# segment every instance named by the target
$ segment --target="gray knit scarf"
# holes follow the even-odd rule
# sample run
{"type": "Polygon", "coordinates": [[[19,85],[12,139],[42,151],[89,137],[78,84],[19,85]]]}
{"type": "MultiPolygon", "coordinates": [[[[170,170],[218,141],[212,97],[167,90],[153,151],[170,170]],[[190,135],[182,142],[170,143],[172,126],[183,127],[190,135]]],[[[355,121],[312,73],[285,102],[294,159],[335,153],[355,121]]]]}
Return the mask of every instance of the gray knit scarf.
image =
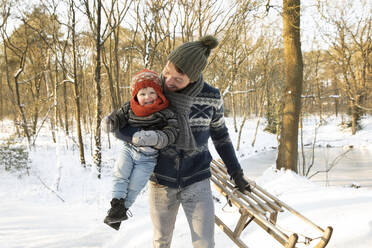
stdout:
{"type": "MultiPolygon", "coordinates": [[[[166,97],[170,102],[170,105],[176,110],[178,118],[179,133],[175,144],[177,148],[185,150],[195,150],[197,147],[190,125],[189,117],[192,105],[195,101],[195,97],[200,93],[203,87],[204,81],[202,76],[195,82],[191,83],[184,89],[180,91],[176,92],[169,91],[164,88],[164,93],[166,97]]],[[[162,76],[163,87],[164,85],[164,80],[162,76]]]]}

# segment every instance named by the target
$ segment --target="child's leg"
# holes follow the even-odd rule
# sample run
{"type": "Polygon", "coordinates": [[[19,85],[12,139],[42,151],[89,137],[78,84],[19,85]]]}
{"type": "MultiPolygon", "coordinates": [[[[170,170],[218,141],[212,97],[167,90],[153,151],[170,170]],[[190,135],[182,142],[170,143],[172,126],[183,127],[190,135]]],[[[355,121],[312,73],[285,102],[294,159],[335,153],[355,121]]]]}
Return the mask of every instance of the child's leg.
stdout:
{"type": "Polygon", "coordinates": [[[122,146],[117,160],[114,167],[113,179],[112,190],[112,198],[116,198],[118,199],[127,197],[129,181],[130,177],[132,173],[134,163],[133,156],[133,152],[135,152],[126,142],[122,142],[122,146]]]}
{"type": "Polygon", "coordinates": [[[134,159],[134,166],[132,174],[129,183],[127,197],[125,202],[126,208],[129,208],[134,202],[136,198],[141,191],[145,186],[149,179],[153,171],[157,161],[158,151],[150,154],[145,154],[138,152],[134,159]]]}

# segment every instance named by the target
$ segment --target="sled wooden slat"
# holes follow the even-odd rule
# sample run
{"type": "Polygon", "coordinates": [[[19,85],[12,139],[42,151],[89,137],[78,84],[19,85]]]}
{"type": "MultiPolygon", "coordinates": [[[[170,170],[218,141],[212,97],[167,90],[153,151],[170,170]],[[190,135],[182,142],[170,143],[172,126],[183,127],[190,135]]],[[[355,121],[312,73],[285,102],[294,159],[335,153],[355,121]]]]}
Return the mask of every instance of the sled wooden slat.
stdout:
{"type": "Polygon", "coordinates": [[[256,185],[256,188],[260,190],[262,192],[266,192],[265,194],[275,201],[275,202],[283,207],[293,214],[297,216],[303,220],[304,221],[311,225],[319,231],[323,233],[324,231],[324,230],[315,224],[307,218],[302,215],[297,211],[295,210],[291,207],[274,196],[270,194],[262,188],[260,186],[256,185]]]}
{"type": "Polygon", "coordinates": [[[296,244],[298,239],[298,235],[294,233],[294,234],[291,235],[289,239],[287,244],[286,244],[285,248],[294,248],[296,244]]]}
{"type": "MultiPolygon", "coordinates": [[[[275,209],[276,213],[278,211],[282,212],[284,210],[279,206],[281,205],[276,204],[275,200],[265,197],[266,191],[263,191],[263,195],[258,189],[257,191],[256,187],[253,187],[252,192],[253,193],[254,193],[260,198],[268,205],[272,208],[275,209]]],[[[218,162],[214,160],[212,162],[216,167],[211,166],[212,170],[217,170],[217,172],[222,174],[224,179],[225,180],[231,183],[231,185],[234,185],[232,181],[229,179],[226,168],[224,167],[223,166],[222,162],[218,162]]],[[[255,183],[249,182],[254,185],[255,185],[255,183]]],[[[258,187],[260,188],[262,192],[262,188],[258,187]]],[[[251,195],[249,192],[247,194],[251,195]]]]}
{"type": "Polygon", "coordinates": [[[273,235],[277,238],[279,242],[286,242],[284,241],[288,239],[288,236],[284,233],[280,231],[277,227],[270,222],[265,220],[265,215],[263,215],[258,212],[254,209],[248,205],[246,204],[235,195],[234,194],[228,195],[229,194],[227,190],[221,187],[222,185],[218,182],[212,177],[211,179],[218,188],[216,188],[222,190],[219,192],[226,196],[229,196],[232,203],[236,206],[244,209],[248,211],[249,215],[250,215],[255,218],[254,219],[256,222],[258,219],[259,224],[263,229],[268,230],[274,230],[275,232],[273,235]]]}
{"type": "MultiPolygon", "coordinates": [[[[270,200],[260,193],[256,191],[256,192],[253,191],[252,193],[256,193],[256,195],[252,194],[248,192],[245,194],[243,194],[240,196],[250,202],[249,198],[250,198],[255,202],[256,206],[260,207],[264,212],[266,211],[271,213],[272,214],[273,214],[279,211],[283,211],[280,206],[275,203],[274,201],[270,201],[270,200]]],[[[237,191],[234,187],[234,185],[232,181],[226,176],[227,174],[226,170],[222,170],[221,168],[217,167],[211,167],[212,170],[215,170],[215,175],[221,177],[220,181],[224,180],[225,181],[223,184],[228,187],[229,187],[229,189],[237,191]]],[[[249,203],[252,204],[252,202],[249,203]]]]}
{"type": "Polygon", "coordinates": [[[314,242],[306,242],[312,245],[308,247],[321,248],[326,247],[332,235],[333,227],[328,227],[324,230],[307,218],[273,195],[268,192],[253,181],[248,180],[252,187],[252,192],[247,192],[242,193],[236,189],[234,183],[230,178],[222,161],[213,160],[211,163],[211,171],[212,175],[211,180],[218,191],[227,198],[229,202],[236,206],[239,210],[240,216],[234,228],[230,228],[219,218],[215,215],[215,222],[229,237],[239,248],[247,248],[248,246],[241,240],[240,235],[251,222],[255,222],[259,226],[268,233],[286,248],[295,248],[298,242],[299,236],[297,232],[283,231],[278,224],[278,214],[282,212],[287,212],[297,217],[305,223],[312,227],[320,233],[321,238],[304,237],[309,241],[321,239],[314,247],[314,242]]]}
{"type": "Polygon", "coordinates": [[[332,227],[327,227],[324,232],[324,234],[321,239],[319,243],[314,247],[317,248],[322,248],[326,247],[326,246],[328,243],[331,237],[333,231],[332,227]]]}
{"type": "MultiPolygon", "coordinates": [[[[247,201],[252,208],[262,214],[265,214],[265,210],[260,207],[262,206],[260,206],[253,201],[248,198],[243,196],[242,198],[247,201]]],[[[229,184],[221,184],[221,187],[225,186],[227,188],[231,190],[235,190],[232,188],[234,187],[229,184]]],[[[223,180],[219,175],[215,175],[218,180],[219,178],[219,182],[221,182],[221,180],[223,180]]],[[[216,180],[215,183],[217,184],[216,180]]],[[[236,191],[235,194],[237,193],[236,191]]]]}
{"type": "Polygon", "coordinates": [[[248,248],[248,246],[244,244],[245,243],[241,241],[239,237],[236,237],[229,227],[227,227],[216,215],[215,218],[215,222],[230,238],[231,239],[236,243],[238,247],[243,248],[248,248]]]}
{"type": "Polygon", "coordinates": [[[252,192],[259,196],[262,199],[269,205],[273,208],[278,212],[283,212],[284,210],[278,205],[273,201],[272,201],[259,191],[255,189],[252,189],[252,192]]]}

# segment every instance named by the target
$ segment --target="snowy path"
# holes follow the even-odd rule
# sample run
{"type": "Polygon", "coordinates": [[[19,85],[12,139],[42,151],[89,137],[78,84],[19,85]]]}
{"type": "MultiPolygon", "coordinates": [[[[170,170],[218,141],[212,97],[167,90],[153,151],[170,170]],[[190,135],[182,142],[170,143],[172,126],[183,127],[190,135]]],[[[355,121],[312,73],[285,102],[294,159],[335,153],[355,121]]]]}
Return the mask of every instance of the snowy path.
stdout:
{"type": "Polygon", "coordinates": [[[98,224],[92,218],[97,211],[88,206],[67,206],[64,204],[44,204],[28,202],[26,204],[22,201],[14,202],[2,203],[0,206],[1,215],[0,224],[0,239],[1,247],[37,248],[45,247],[52,248],[75,247],[102,247],[101,244],[110,238],[110,234],[102,231],[98,224]]]}
{"type": "MultiPolygon", "coordinates": [[[[0,169],[0,248],[150,248],[152,231],[147,200],[147,192],[141,194],[132,209],[133,217],[123,223],[119,233],[101,222],[109,208],[110,194],[110,168],[117,153],[117,148],[108,149],[106,143],[103,157],[105,161],[104,173],[101,180],[97,180],[95,172],[89,169],[82,169],[79,165],[77,149],[62,151],[57,155],[47,131],[45,136],[40,136],[40,143],[36,151],[31,154],[31,175],[20,177],[0,169]],[[59,174],[61,178],[58,194],[63,198],[64,203],[39,182],[38,176],[52,189],[59,174]],[[62,169],[58,171],[57,164],[62,163],[62,169]]],[[[275,145],[275,137],[261,131],[254,149],[247,141],[238,153],[242,166],[257,183],[323,228],[331,225],[334,229],[334,233],[327,248],[372,248],[372,189],[363,187],[358,189],[339,186],[325,187],[290,172],[276,172],[270,169],[264,170],[253,163],[254,159],[250,160],[250,156],[266,151],[275,145]]],[[[338,145],[360,145],[368,149],[368,154],[372,154],[372,117],[364,122],[365,130],[354,137],[338,130],[336,123],[331,123],[329,127],[319,130],[319,139],[327,141],[322,145],[332,144],[332,137],[338,145]]],[[[283,248],[272,237],[252,222],[242,234],[242,240],[251,248],[283,248]]],[[[173,236],[172,248],[191,248],[188,225],[181,208],[180,210],[173,236]]],[[[220,199],[221,203],[215,203],[216,214],[228,225],[235,224],[237,220],[237,209],[226,207],[226,199],[215,192],[214,195],[220,199]]],[[[216,248],[237,247],[216,225],[215,231],[216,248]]],[[[289,215],[279,216],[279,220],[286,226],[301,233],[306,233],[306,228],[296,223],[289,215]]],[[[254,121],[248,123],[247,132],[243,134],[242,140],[251,140],[255,125],[254,121]]],[[[313,134],[313,129],[309,126],[309,133],[313,134]]],[[[6,137],[6,134],[0,132],[0,137],[6,137]]],[[[236,142],[236,135],[232,134],[232,139],[236,142]]],[[[90,156],[87,162],[92,164],[90,156]]],[[[313,140],[310,134],[307,139],[313,140]]],[[[364,171],[370,173],[369,169],[364,171]]]]}
{"type": "MultiPolygon", "coordinates": [[[[16,187],[10,188],[1,187],[0,197],[8,200],[0,202],[0,243],[2,248],[124,248],[136,248],[151,247],[151,225],[147,205],[147,194],[142,194],[132,209],[134,216],[124,223],[120,231],[116,232],[101,222],[108,207],[106,203],[94,202],[62,202],[40,185],[33,185],[28,182],[32,189],[21,191],[22,180],[7,177],[2,179],[2,187],[4,182],[11,183],[16,187]],[[11,192],[10,196],[6,191],[11,192]]],[[[330,225],[334,227],[334,233],[328,248],[370,248],[372,244],[372,190],[335,187],[323,188],[291,173],[283,173],[274,178],[274,174],[269,171],[256,181],[277,195],[283,200],[322,227],[330,225]]],[[[242,239],[252,248],[282,248],[278,243],[253,223],[243,232],[242,239]]],[[[190,238],[186,220],[181,209],[177,222],[172,247],[177,248],[190,248],[190,238]]],[[[235,223],[237,215],[236,209],[226,208],[224,198],[215,193],[223,203],[216,203],[216,212],[226,223],[231,224],[235,223]]],[[[236,247],[216,225],[216,248],[231,247],[236,247]]],[[[283,216],[282,221],[300,232],[306,232],[306,228],[294,223],[294,218],[283,216]]]]}

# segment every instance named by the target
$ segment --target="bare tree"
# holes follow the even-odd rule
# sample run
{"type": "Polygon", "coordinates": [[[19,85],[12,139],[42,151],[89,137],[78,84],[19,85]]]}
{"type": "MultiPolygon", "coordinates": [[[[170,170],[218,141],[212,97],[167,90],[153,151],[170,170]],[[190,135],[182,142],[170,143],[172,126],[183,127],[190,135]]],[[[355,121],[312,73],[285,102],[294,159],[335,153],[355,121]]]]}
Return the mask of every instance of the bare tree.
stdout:
{"type": "MultiPolygon", "coordinates": [[[[95,0],[92,7],[89,0],[83,0],[84,7],[84,12],[88,18],[91,30],[94,36],[95,44],[95,69],[94,76],[96,93],[95,124],[94,141],[95,139],[94,162],[96,167],[98,171],[98,178],[101,178],[101,156],[102,158],[101,149],[102,151],[101,142],[101,133],[102,107],[101,79],[101,57],[103,45],[107,39],[111,36],[115,29],[121,22],[125,16],[119,15],[120,19],[115,23],[111,23],[110,21],[115,12],[114,13],[115,6],[118,0],[111,0],[111,6],[107,9],[103,4],[104,2],[100,0],[95,0]],[[104,20],[102,14],[104,13],[106,18],[106,23],[102,23],[104,20]]],[[[122,12],[128,9],[125,7],[122,12]]]]}
{"type": "Polygon", "coordinates": [[[371,61],[370,57],[372,52],[372,41],[371,37],[372,27],[372,18],[370,12],[370,7],[366,1],[362,0],[350,1],[342,4],[335,2],[328,2],[326,3],[318,2],[318,9],[323,21],[327,22],[329,26],[326,27],[320,26],[324,40],[330,45],[329,54],[333,59],[335,66],[340,68],[341,87],[349,102],[351,117],[351,124],[352,134],[355,134],[358,128],[358,121],[365,111],[372,111],[372,106],[368,106],[367,101],[370,96],[372,86],[368,79],[368,75],[371,71],[371,61]],[[328,31],[332,29],[332,33],[328,31]]]}
{"type": "Polygon", "coordinates": [[[111,12],[115,12],[112,14],[110,14],[105,11],[103,12],[106,14],[106,18],[108,18],[109,32],[111,34],[108,38],[108,45],[107,42],[102,47],[102,61],[107,73],[109,89],[111,100],[111,109],[118,109],[122,103],[121,98],[120,86],[121,77],[120,58],[123,54],[122,51],[119,55],[119,50],[121,43],[120,35],[121,35],[123,29],[120,25],[123,21],[129,10],[133,2],[132,0],[127,0],[125,1],[113,1],[112,8],[111,12]]]}
{"type": "Polygon", "coordinates": [[[3,42],[3,49],[4,65],[2,69],[0,83],[1,81],[1,89],[2,87],[1,94],[1,118],[5,118],[5,112],[10,112],[13,114],[14,122],[16,123],[17,114],[15,108],[12,106],[16,106],[14,92],[11,83],[8,61],[7,53],[6,38],[7,36],[6,29],[8,22],[12,5],[6,0],[2,0],[0,3],[0,29],[1,35],[3,42]],[[10,108],[5,108],[6,102],[5,104],[5,99],[12,103],[10,108]],[[4,89],[8,86],[9,93],[4,89]],[[5,81],[6,85],[7,86],[3,85],[4,81],[5,81]],[[5,79],[3,82],[3,76],[5,76],[5,79]]]}
{"type": "Polygon", "coordinates": [[[72,45],[72,55],[73,63],[72,74],[72,78],[68,78],[73,83],[75,107],[75,113],[76,125],[78,140],[80,155],[80,162],[83,167],[86,167],[86,162],[85,160],[84,147],[81,124],[81,106],[80,102],[81,98],[79,87],[78,69],[77,47],[76,44],[77,40],[76,33],[76,8],[74,0],[69,0],[69,9],[71,16],[71,23],[70,27],[72,36],[71,35],[72,41],[71,39],[72,45]]]}
{"type": "Polygon", "coordinates": [[[27,139],[29,145],[31,145],[31,134],[27,120],[25,106],[22,101],[19,87],[20,87],[21,82],[19,82],[19,78],[22,72],[24,71],[26,56],[28,48],[28,43],[25,44],[25,46],[18,46],[13,43],[10,37],[8,37],[6,29],[3,22],[1,33],[3,40],[4,53],[5,65],[6,78],[8,87],[10,92],[11,92],[14,99],[13,101],[17,107],[18,112],[20,116],[21,120],[19,124],[21,127],[27,139]],[[16,63],[18,64],[18,68],[14,68],[14,75],[12,80],[10,73],[10,62],[8,56],[8,51],[11,51],[15,58],[16,63]],[[11,82],[13,81],[13,85],[11,82]]]}

